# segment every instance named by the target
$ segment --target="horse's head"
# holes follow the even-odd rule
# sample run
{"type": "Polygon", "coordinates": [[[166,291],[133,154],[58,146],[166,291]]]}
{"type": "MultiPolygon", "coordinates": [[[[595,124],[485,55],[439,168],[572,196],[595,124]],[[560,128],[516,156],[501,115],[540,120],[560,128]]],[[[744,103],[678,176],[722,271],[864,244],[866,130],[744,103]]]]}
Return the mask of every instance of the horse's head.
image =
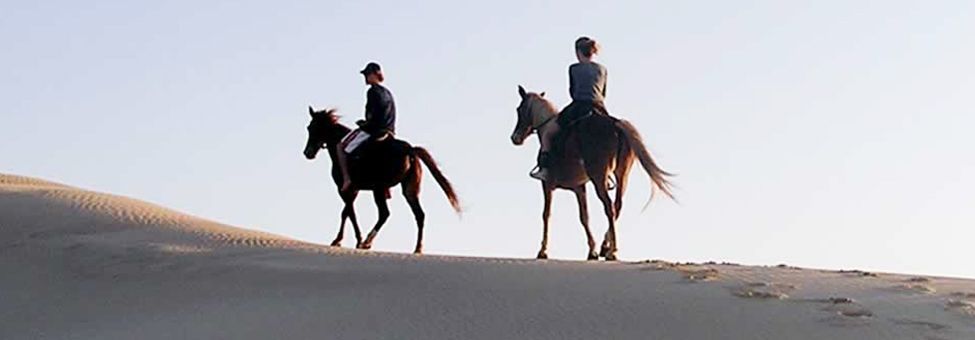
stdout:
{"type": "Polygon", "coordinates": [[[304,153],[305,157],[310,160],[315,158],[319,150],[325,147],[333,131],[341,126],[338,122],[339,116],[335,114],[336,110],[331,109],[320,111],[316,111],[309,105],[309,113],[311,117],[311,121],[307,128],[308,132],[308,137],[304,153]]]}
{"type": "Polygon", "coordinates": [[[517,120],[511,139],[514,145],[521,145],[524,141],[534,130],[538,128],[537,124],[555,113],[551,104],[544,98],[545,92],[539,93],[527,92],[523,87],[519,85],[518,89],[521,100],[520,105],[516,108],[517,116],[517,120]]]}

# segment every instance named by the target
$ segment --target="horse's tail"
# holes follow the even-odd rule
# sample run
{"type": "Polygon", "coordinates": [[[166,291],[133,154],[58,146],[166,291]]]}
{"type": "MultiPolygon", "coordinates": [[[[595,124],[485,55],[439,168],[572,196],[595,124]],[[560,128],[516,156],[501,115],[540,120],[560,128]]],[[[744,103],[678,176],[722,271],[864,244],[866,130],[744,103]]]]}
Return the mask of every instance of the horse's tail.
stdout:
{"type": "Polygon", "coordinates": [[[630,147],[630,149],[634,151],[642,166],[648,174],[652,183],[650,201],[654,198],[657,189],[661,191],[670,198],[677,201],[672,192],[672,185],[668,178],[675,175],[660,168],[655,162],[646,147],[641,136],[635,127],[629,122],[625,120],[618,120],[616,125],[630,147]]]}
{"type": "Polygon", "coordinates": [[[431,174],[444,192],[452,207],[458,214],[462,213],[462,209],[459,200],[453,187],[449,180],[443,175],[436,162],[427,150],[421,147],[413,147],[412,151],[415,156],[420,159],[425,166],[429,169],[431,174]]]}

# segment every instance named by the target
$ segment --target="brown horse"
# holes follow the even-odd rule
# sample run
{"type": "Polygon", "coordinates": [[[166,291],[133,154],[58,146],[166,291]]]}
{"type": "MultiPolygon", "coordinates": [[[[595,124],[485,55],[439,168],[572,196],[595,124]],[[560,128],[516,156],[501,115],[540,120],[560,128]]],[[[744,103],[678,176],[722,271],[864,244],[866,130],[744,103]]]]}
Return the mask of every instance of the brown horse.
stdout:
{"type": "MultiPolygon", "coordinates": [[[[576,122],[569,128],[563,128],[560,136],[553,139],[561,143],[550,156],[549,180],[541,182],[544,197],[542,242],[537,257],[541,259],[547,258],[547,246],[552,193],[556,189],[566,189],[574,192],[578,202],[580,219],[588,240],[589,252],[586,258],[593,260],[603,257],[607,260],[616,260],[617,247],[615,225],[621,209],[633,161],[637,158],[650,177],[652,193],[658,189],[673,199],[670,183],[666,177],[674,176],[657,166],[644,144],[636,128],[629,122],[602,115],[595,114],[576,122]],[[603,204],[608,226],[599,255],[595,251],[595,243],[589,226],[586,193],[586,183],[591,181],[594,185],[597,196],[603,204]],[[616,184],[615,202],[609,195],[610,187],[610,173],[616,184]]],[[[540,94],[527,92],[519,85],[520,104],[517,109],[518,119],[510,140],[516,145],[521,145],[530,134],[537,131],[542,134],[555,128],[558,110],[540,94]]]]}
{"type": "MultiPolygon", "coordinates": [[[[404,196],[414,215],[418,230],[414,253],[422,253],[422,244],[425,214],[420,204],[419,197],[422,174],[421,162],[427,167],[447,197],[452,207],[457,213],[461,212],[459,201],[450,182],[445,178],[432,157],[425,148],[412,146],[406,142],[389,137],[385,141],[365,143],[357,151],[358,157],[349,157],[349,171],[352,182],[351,190],[339,193],[344,203],[338,235],[331,245],[340,247],[343,237],[346,219],[351,220],[357,241],[356,248],[369,250],[375,237],[390,215],[386,201],[389,197],[389,188],[401,184],[404,196]],[[379,214],[377,223],[363,241],[354,210],[354,202],[360,190],[372,190],[379,214]]],[[[310,106],[309,111],[312,120],[308,127],[308,138],[304,151],[305,158],[313,160],[321,148],[327,149],[332,162],[331,176],[339,189],[344,178],[336,160],[339,143],[351,130],[339,123],[335,110],[316,111],[310,106]]]]}

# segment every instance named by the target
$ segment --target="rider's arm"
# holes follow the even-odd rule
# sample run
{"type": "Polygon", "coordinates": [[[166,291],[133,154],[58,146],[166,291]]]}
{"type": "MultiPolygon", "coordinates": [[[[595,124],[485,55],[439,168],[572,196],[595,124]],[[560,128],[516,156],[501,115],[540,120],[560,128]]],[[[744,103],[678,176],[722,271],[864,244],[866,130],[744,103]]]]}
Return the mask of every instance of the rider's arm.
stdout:
{"type": "Polygon", "coordinates": [[[576,65],[571,65],[569,68],[569,91],[570,97],[574,95],[575,91],[575,80],[573,76],[573,67],[576,65]]]}

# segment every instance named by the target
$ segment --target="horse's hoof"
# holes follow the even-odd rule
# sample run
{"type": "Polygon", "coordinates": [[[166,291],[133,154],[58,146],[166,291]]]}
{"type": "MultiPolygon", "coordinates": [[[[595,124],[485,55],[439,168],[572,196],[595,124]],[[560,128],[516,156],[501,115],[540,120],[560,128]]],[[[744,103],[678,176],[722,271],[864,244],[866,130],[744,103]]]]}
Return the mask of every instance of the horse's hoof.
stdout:
{"type": "Polygon", "coordinates": [[[420,249],[415,249],[413,253],[413,254],[418,255],[422,255],[422,250],[420,249]]]}
{"type": "Polygon", "coordinates": [[[332,247],[341,247],[341,241],[337,240],[335,240],[329,245],[332,247]]]}
{"type": "Polygon", "coordinates": [[[615,253],[612,253],[608,254],[604,257],[606,261],[616,261],[617,259],[617,257],[615,253]]]}
{"type": "Polygon", "coordinates": [[[605,247],[601,247],[601,249],[599,253],[599,257],[607,257],[610,251],[610,249],[611,248],[603,246],[605,247]]]}
{"type": "Polygon", "coordinates": [[[590,252],[587,257],[587,260],[592,261],[598,260],[599,258],[598,254],[597,254],[594,252],[590,252]]]}
{"type": "Polygon", "coordinates": [[[364,243],[357,246],[357,249],[363,250],[367,250],[371,249],[371,244],[364,243]]]}
{"type": "Polygon", "coordinates": [[[545,252],[539,252],[536,258],[539,259],[548,259],[547,253],[545,252]]]}

